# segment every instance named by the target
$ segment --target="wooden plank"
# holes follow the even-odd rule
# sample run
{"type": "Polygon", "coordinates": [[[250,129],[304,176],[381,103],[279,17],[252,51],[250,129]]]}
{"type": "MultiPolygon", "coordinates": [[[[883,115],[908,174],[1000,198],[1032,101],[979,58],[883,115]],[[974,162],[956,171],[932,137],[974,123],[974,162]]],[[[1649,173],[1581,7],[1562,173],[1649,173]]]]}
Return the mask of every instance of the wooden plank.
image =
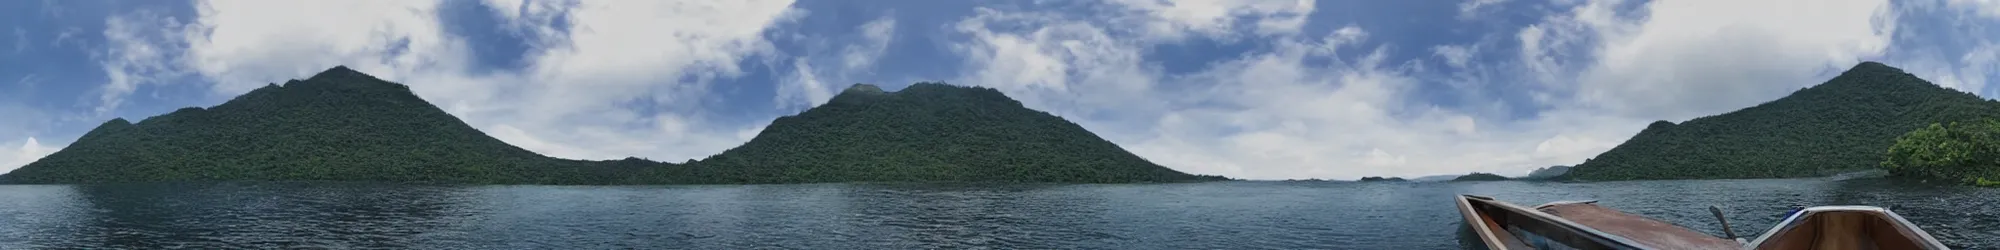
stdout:
{"type": "Polygon", "coordinates": [[[1556,204],[1542,207],[1538,210],[1602,232],[1619,236],[1651,248],[1668,249],[1742,249],[1741,245],[1732,240],[1716,237],[1671,224],[1598,206],[1594,204],[1573,203],[1571,204],[1556,204]]]}
{"type": "Polygon", "coordinates": [[[1490,215],[1486,214],[1485,210],[1473,205],[1467,196],[1458,196],[1456,202],[1467,226],[1471,227],[1474,233],[1487,248],[1495,250],[1522,249],[1535,249],[1510,234],[1504,233],[1504,228],[1490,215]]]}

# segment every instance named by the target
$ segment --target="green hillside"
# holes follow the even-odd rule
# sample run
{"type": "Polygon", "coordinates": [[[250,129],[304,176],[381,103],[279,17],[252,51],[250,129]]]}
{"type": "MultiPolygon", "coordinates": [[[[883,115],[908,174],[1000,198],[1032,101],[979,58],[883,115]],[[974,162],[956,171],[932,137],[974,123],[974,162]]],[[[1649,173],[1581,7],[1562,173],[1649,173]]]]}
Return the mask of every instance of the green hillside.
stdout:
{"type": "Polygon", "coordinates": [[[1728,113],[1698,118],[1679,124],[1662,121],[1654,122],[1628,141],[1573,168],[1562,178],[1580,180],[1769,178],[1820,176],[1875,167],[1883,161],[1884,152],[1903,134],[1932,124],[2000,116],[2000,104],[1971,94],[1941,87],[1892,67],[1874,62],[1863,62],[1822,84],[1800,90],[1780,99],[1728,113]]]}
{"type": "Polygon", "coordinates": [[[744,182],[963,181],[1050,182],[1165,182],[1222,179],[1185,174],[1147,161],[1060,117],[1031,109],[993,89],[920,82],[897,92],[886,92],[872,85],[858,84],[848,88],[827,103],[793,116],[779,117],[762,132],[742,146],[690,164],[693,169],[657,174],[668,176],[687,170],[702,179],[744,182]]]}
{"type": "Polygon", "coordinates": [[[548,158],[487,136],[411,93],[404,85],[388,82],[339,66],[305,80],[293,80],[282,85],[268,85],[211,108],[186,108],[133,123],[115,118],[86,133],[68,147],[8,174],[10,181],[21,183],[82,183],[164,181],[243,180],[317,180],[461,183],[590,183],[603,177],[585,176],[583,162],[548,158]]]}
{"type": "Polygon", "coordinates": [[[1457,177],[1451,180],[1452,182],[1475,181],[1504,181],[1510,179],[1506,177],[1489,173],[1474,172],[1469,174],[1457,177]]]}
{"type": "Polygon", "coordinates": [[[1156,165],[1137,157],[1063,119],[1027,109],[994,90],[922,83],[896,93],[857,89],[797,116],[779,118],[752,142],[691,166],[629,158],[615,161],[579,161],[547,157],[505,143],[481,132],[413,94],[406,87],[339,66],[306,79],[265,86],[211,108],[187,108],[134,123],[115,118],[85,134],[66,148],[1,177],[7,183],[98,183],[172,181],[305,180],[403,182],[424,183],[579,184],[774,183],[871,181],[1143,182],[1205,180],[1156,165]]]}
{"type": "Polygon", "coordinates": [[[1903,135],[1884,153],[1885,159],[1880,165],[1892,176],[1903,178],[1946,181],[1972,185],[2000,187],[2000,120],[1982,119],[1975,121],[1954,122],[1947,124],[1934,124],[1903,135]]]}

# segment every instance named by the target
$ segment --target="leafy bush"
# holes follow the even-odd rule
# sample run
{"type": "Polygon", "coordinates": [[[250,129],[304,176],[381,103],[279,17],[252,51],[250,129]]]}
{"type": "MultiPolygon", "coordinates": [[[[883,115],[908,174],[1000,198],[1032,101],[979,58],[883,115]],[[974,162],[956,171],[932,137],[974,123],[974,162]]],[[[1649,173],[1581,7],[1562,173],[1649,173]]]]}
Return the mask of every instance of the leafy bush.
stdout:
{"type": "Polygon", "coordinates": [[[1898,138],[1893,146],[1889,147],[1880,166],[1885,169],[1893,176],[1911,178],[1945,180],[1974,185],[1995,186],[2000,178],[2000,121],[1984,119],[1979,121],[1955,122],[1948,125],[1934,124],[1910,132],[1898,138]]]}

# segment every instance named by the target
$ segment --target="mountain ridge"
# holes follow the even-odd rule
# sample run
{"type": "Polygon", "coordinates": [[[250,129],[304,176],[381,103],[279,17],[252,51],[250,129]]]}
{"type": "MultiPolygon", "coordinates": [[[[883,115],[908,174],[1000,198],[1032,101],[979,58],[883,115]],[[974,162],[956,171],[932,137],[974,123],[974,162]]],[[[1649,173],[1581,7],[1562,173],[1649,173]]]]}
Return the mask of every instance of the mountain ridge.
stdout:
{"type": "Polygon", "coordinates": [[[484,134],[415,95],[404,85],[379,79],[342,66],[319,73],[306,79],[266,85],[211,107],[188,107],[133,122],[120,118],[109,120],[82,136],[70,146],[7,174],[16,182],[49,183],[79,183],[153,181],[262,180],[347,180],[460,183],[571,183],[548,178],[587,178],[561,175],[534,167],[568,165],[573,162],[543,156],[505,143],[484,134]]]}
{"type": "Polygon", "coordinates": [[[1032,110],[992,88],[921,82],[890,93],[868,84],[854,84],[825,104],[797,114],[779,117],[744,145],[689,164],[697,169],[733,168],[756,169],[764,176],[781,182],[823,180],[858,181],[973,181],[978,180],[1020,182],[1163,182],[1223,179],[1190,175],[1154,164],[1125,150],[1074,123],[1042,111],[1032,110]]]}
{"type": "MultiPolygon", "coordinates": [[[[698,184],[887,181],[1122,182],[1188,181],[1218,179],[1189,175],[1147,162],[1063,119],[1029,109],[994,89],[920,83],[896,92],[883,92],[873,85],[857,84],[823,105],[776,119],[758,135],[799,136],[795,131],[864,123],[828,116],[844,109],[920,111],[924,121],[896,121],[849,129],[929,143],[919,147],[876,139],[877,145],[842,144],[893,158],[814,155],[766,154],[758,157],[828,158],[846,160],[829,169],[797,168],[804,165],[765,166],[725,160],[746,158],[731,151],[757,152],[757,139],[706,159],[685,164],[661,163],[634,157],[600,161],[561,159],[529,151],[489,136],[414,94],[407,85],[384,80],[338,65],[308,78],[268,84],[211,107],[187,107],[134,122],[116,117],[87,132],[69,146],[0,177],[8,183],[96,183],[178,181],[275,181],[308,180],[489,184],[698,184]],[[988,152],[1019,151],[1034,154],[1014,158],[1060,159],[964,168],[971,155],[940,156],[948,152],[922,151],[937,148],[988,152]],[[1010,144],[1031,144],[1016,138],[1040,138],[1055,137],[1054,148],[1080,147],[1088,157],[1066,157],[1010,144]],[[897,178],[861,178],[898,171],[905,171],[897,178]],[[1033,121],[1016,127],[993,127],[1015,121],[1033,121]],[[976,136],[957,135],[955,131],[983,130],[976,136]],[[1114,164],[1088,160],[1093,158],[1116,159],[1114,164]],[[1060,143],[1094,143],[1111,144],[1074,146],[1060,143]],[[860,169],[851,166],[893,166],[860,169]],[[1032,168],[1037,171],[995,171],[1032,168]],[[867,148],[897,148],[886,152],[867,148]],[[964,121],[1000,121],[984,124],[964,121]],[[1074,130],[1053,129],[1065,125],[1074,130]]],[[[831,145],[823,140],[839,138],[803,137],[787,143],[831,145]]]]}
{"type": "Polygon", "coordinates": [[[1574,167],[1560,178],[1591,181],[1649,179],[1780,178],[1820,176],[1875,167],[1882,160],[1882,153],[1901,134],[1932,123],[2000,116],[2000,104],[1971,94],[1938,86],[1904,71],[1878,62],[1862,62],[1823,83],[1801,89],[1781,98],[1721,114],[1699,117],[1677,124],[1666,121],[1655,121],[1625,142],[1574,167]]]}

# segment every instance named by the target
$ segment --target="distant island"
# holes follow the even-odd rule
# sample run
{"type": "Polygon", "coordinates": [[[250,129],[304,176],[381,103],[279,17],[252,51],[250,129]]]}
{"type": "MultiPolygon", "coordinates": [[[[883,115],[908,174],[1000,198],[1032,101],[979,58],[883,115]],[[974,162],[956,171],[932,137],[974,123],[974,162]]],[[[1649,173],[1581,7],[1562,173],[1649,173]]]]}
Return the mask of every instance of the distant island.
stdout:
{"type": "Polygon", "coordinates": [[[1814,177],[1886,167],[1894,175],[1978,182],[1978,176],[1986,176],[1987,180],[2000,181],[2000,169],[1991,159],[1980,162],[1928,162],[1940,152],[1974,152],[1968,148],[1954,148],[1950,151],[1932,150],[1918,144],[1942,140],[1934,134],[1964,134],[1992,138],[1991,127],[1977,121],[2000,117],[2000,102],[1938,86],[1899,69],[1875,62],[1862,62],[1824,83],[1797,91],[1777,100],[1723,114],[1697,118],[1678,124],[1666,121],[1653,122],[1631,139],[1572,168],[1559,179],[1591,181],[1654,179],[1702,179],[1814,177]],[[1908,171],[1913,164],[1925,169],[1953,169],[1949,171],[1908,171]]]}
{"type": "Polygon", "coordinates": [[[209,108],[187,108],[135,122],[115,118],[88,132],[66,148],[0,177],[6,183],[58,184],[181,181],[272,181],[307,180],[486,184],[700,184],[900,181],[921,182],[1173,182],[1223,180],[1227,178],[1186,174],[1147,161],[1060,117],[1029,109],[994,89],[921,82],[896,92],[886,92],[872,85],[856,84],[826,103],[793,116],[779,117],[748,143],[705,159],[678,164],[634,158],[605,161],[570,160],[544,156],[492,138],[410,92],[407,86],[337,66],[306,79],[268,85],[209,108]]]}
{"type": "Polygon", "coordinates": [[[1357,180],[1363,182],[1407,182],[1408,180],[1398,177],[1386,177],[1388,178],[1373,176],[1365,177],[1357,180]]]}
{"type": "Polygon", "coordinates": [[[1537,169],[1532,171],[1527,175],[1515,179],[1526,180],[1551,180],[1560,177],[1568,172],[1572,168],[1569,166],[1556,165],[1558,166],[1551,166],[1537,169]]]}
{"type": "Polygon", "coordinates": [[[1408,179],[1414,182],[1442,182],[1449,181],[1463,175],[1432,175],[1430,176],[1425,176],[1408,179]]]}
{"type": "Polygon", "coordinates": [[[1469,174],[1457,177],[1451,180],[1452,182],[1473,181],[1503,181],[1510,180],[1510,178],[1494,174],[1488,173],[1474,172],[1469,174]]]}

